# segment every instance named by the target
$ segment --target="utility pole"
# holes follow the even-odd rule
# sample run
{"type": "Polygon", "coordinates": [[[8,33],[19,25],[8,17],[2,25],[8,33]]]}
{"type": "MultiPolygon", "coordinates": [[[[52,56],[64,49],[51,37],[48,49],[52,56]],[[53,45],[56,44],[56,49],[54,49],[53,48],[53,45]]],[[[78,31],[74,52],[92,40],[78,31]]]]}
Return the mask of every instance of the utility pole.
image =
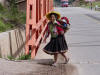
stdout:
{"type": "Polygon", "coordinates": [[[90,7],[91,11],[93,8],[93,4],[94,3],[90,2],[90,7]]]}
{"type": "Polygon", "coordinates": [[[90,3],[90,8],[92,11],[93,7],[93,2],[95,2],[95,0],[85,0],[85,1],[90,3]]]}

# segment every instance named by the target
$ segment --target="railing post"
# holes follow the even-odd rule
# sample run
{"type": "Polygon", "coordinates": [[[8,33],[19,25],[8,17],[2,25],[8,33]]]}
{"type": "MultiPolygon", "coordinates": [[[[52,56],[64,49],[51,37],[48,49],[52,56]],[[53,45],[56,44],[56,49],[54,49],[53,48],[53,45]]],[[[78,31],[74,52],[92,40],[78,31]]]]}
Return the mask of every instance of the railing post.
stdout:
{"type": "Polygon", "coordinates": [[[29,4],[29,0],[27,0],[27,7],[26,16],[27,14],[26,19],[26,39],[25,50],[25,54],[29,54],[29,48],[28,44],[29,38],[29,21],[28,23],[29,17],[29,12],[30,14],[29,7],[30,9],[29,4]]]}
{"type": "Polygon", "coordinates": [[[32,60],[35,56],[35,50],[36,52],[35,47],[34,45],[36,41],[36,35],[34,34],[33,33],[36,32],[36,0],[33,0],[33,13],[32,14],[33,18],[32,22],[33,20],[32,33],[32,40],[31,41],[32,44],[31,55],[32,60]]]}
{"type": "Polygon", "coordinates": [[[52,11],[53,7],[52,4],[53,0],[27,0],[27,7],[26,16],[27,14],[26,21],[26,39],[25,50],[25,54],[29,54],[30,49],[29,51],[30,48],[31,50],[31,58],[33,59],[36,55],[37,49],[38,49],[42,39],[45,32],[44,32],[46,25],[45,27],[46,23],[46,19],[45,15],[49,12],[52,11]]]}
{"type": "Polygon", "coordinates": [[[39,0],[36,0],[36,23],[38,23],[39,19],[39,0]]]}

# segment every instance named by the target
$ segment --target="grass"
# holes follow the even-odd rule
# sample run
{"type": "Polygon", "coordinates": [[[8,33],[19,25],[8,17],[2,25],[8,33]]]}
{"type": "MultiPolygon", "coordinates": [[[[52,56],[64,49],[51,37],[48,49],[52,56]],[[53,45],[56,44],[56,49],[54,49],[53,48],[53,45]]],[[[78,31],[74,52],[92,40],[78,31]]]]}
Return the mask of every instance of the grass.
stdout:
{"type": "MultiPolygon", "coordinates": [[[[95,2],[91,3],[94,5],[92,5],[93,7],[94,9],[97,4],[99,8],[100,6],[100,1],[99,2],[95,2]]],[[[91,7],[90,3],[86,3],[85,5],[84,3],[84,7],[89,8],[91,7]]]]}
{"type": "Polygon", "coordinates": [[[30,54],[28,55],[23,55],[19,56],[20,57],[15,59],[13,56],[10,56],[6,57],[10,60],[27,60],[31,59],[31,55],[30,54]]]}
{"type": "Polygon", "coordinates": [[[22,54],[22,55],[17,58],[15,58],[12,56],[10,56],[6,57],[10,60],[27,60],[31,59],[31,53],[30,51],[29,55],[22,54]]]}
{"type": "Polygon", "coordinates": [[[13,25],[9,23],[4,23],[1,19],[0,21],[0,32],[3,32],[11,29],[12,27],[13,29],[13,25]]]}
{"type": "Polygon", "coordinates": [[[28,55],[23,54],[20,56],[18,56],[20,57],[16,59],[19,60],[27,60],[31,59],[31,49],[28,55]]]}
{"type": "Polygon", "coordinates": [[[9,61],[10,60],[14,60],[15,58],[11,56],[8,56],[9,61]]]}
{"type": "Polygon", "coordinates": [[[93,2],[93,6],[94,8],[96,4],[97,5],[100,7],[100,2],[93,2]]]}
{"type": "MultiPolygon", "coordinates": [[[[8,30],[10,30],[14,28],[16,28],[17,25],[22,25],[26,23],[26,13],[20,12],[15,12],[15,14],[10,14],[13,12],[9,11],[6,7],[5,9],[0,3],[0,32],[4,32],[8,30]],[[10,20],[5,22],[6,21],[2,20],[5,19],[10,20]],[[9,23],[9,21],[10,21],[10,22],[9,23]]],[[[16,10],[17,10],[17,9],[16,8],[16,10]]]]}
{"type": "Polygon", "coordinates": [[[26,60],[31,59],[31,55],[30,54],[28,55],[24,55],[20,56],[17,60],[26,60]]]}
{"type": "Polygon", "coordinates": [[[0,58],[2,58],[1,54],[0,53],[0,58]]]}

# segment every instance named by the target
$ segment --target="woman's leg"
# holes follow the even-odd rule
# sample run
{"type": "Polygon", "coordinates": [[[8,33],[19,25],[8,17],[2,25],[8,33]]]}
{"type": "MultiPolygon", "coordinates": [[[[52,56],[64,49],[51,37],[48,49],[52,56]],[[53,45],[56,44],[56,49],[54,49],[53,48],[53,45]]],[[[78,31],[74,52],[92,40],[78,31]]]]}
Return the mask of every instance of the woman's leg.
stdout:
{"type": "Polygon", "coordinates": [[[54,55],[54,63],[58,62],[57,61],[58,55],[56,52],[54,55]]]}
{"type": "Polygon", "coordinates": [[[57,63],[58,54],[56,52],[54,55],[54,63],[51,65],[56,66],[57,65],[56,61],[57,63]]]}
{"type": "Polygon", "coordinates": [[[59,53],[65,58],[65,62],[66,64],[69,60],[69,58],[66,58],[68,57],[64,54],[66,53],[59,53]]]}

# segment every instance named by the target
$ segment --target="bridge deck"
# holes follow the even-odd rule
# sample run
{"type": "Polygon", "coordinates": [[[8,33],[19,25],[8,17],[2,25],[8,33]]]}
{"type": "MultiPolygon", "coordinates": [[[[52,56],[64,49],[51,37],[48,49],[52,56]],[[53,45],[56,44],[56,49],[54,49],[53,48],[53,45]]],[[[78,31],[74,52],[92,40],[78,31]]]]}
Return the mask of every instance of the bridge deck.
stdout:
{"type": "MultiPolygon", "coordinates": [[[[70,57],[70,62],[67,64],[61,64],[63,61],[63,59],[60,55],[59,58],[58,63],[59,63],[56,67],[52,66],[49,65],[53,63],[53,56],[48,55],[42,51],[42,50],[45,45],[46,44],[42,43],[38,51],[37,55],[34,60],[18,61],[9,61],[2,59],[0,59],[0,75],[99,75],[100,73],[100,21],[92,17],[87,15],[88,14],[93,16],[99,18],[100,12],[92,11],[91,11],[87,9],[81,8],[75,7],[77,8],[71,7],[67,8],[56,8],[56,11],[59,11],[63,16],[67,16],[70,19],[71,23],[71,28],[69,32],[65,34],[66,39],[69,47],[69,51],[67,55],[70,57]]],[[[49,37],[48,40],[46,41],[49,41],[49,37]]]]}

